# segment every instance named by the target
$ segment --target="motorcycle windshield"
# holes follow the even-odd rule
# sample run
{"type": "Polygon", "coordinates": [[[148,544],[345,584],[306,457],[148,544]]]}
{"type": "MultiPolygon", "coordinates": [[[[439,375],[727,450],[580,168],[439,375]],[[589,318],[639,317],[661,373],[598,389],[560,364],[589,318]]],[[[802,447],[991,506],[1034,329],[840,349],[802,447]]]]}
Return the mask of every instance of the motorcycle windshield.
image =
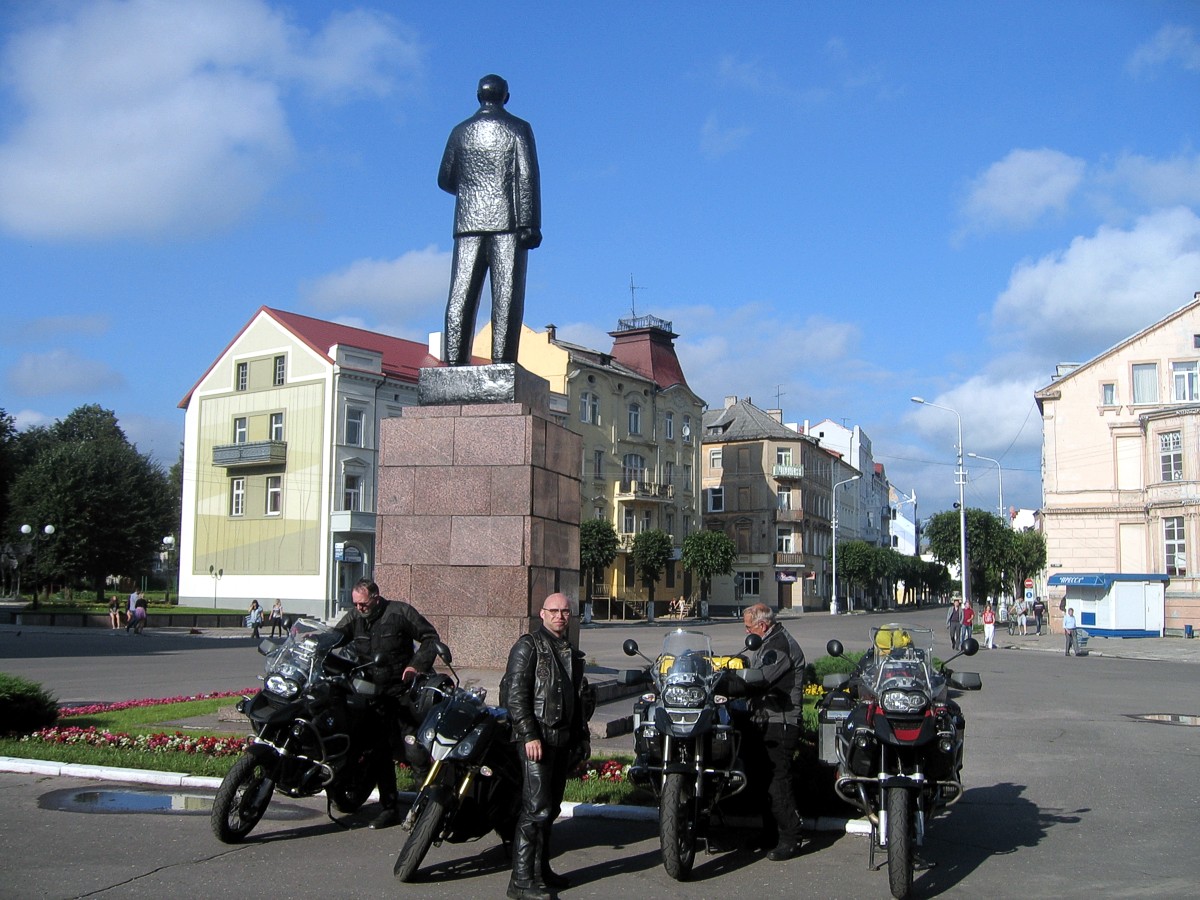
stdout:
{"type": "Polygon", "coordinates": [[[871,661],[864,671],[864,679],[873,689],[877,697],[890,690],[928,692],[932,691],[931,672],[933,649],[933,633],[931,629],[904,625],[891,624],[871,628],[871,661]]]}
{"type": "Polygon", "coordinates": [[[292,626],[284,643],[266,658],[266,676],[277,675],[301,685],[308,680],[315,666],[320,666],[327,654],[344,640],[344,636],[333,628],[314,620],[300,619],[292,626]]]}
{"type": "Polygon", "coordinates": [[[664,640],[663,647],[655,668],[655,676],[661,692],[664,706],[693,708],[703,705],[720,673],[715,665],[709,637],[702,633],[679,630],[668,633],[664,640]]]}

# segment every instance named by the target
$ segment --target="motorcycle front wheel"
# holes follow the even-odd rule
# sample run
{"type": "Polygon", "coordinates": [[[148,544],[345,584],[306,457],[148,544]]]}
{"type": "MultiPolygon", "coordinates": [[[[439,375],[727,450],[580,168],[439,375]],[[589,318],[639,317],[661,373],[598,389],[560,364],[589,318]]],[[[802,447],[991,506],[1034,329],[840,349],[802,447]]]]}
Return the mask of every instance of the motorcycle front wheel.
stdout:
{"type": "Polygon", "coordinates": [[[359,810],[369,797],[375,786],[373,761],[369,754],[355,763],[346,767],[335,781],[326,788],[326,794],[333,807],[343,814],[351,814],[359,810]]]}
{"type": "Polygon", "coordinates": [[[430,848],[439,829],[445,812],[443,804],[434,798],[427,798],[407,840],[400,852],[394,867],[394,875],[400,881],[407,882],[412,879],[430,848]]]}
{"type": "Polygon", "coordinates": [[[696,839],[696,804],[692,776],[679,773],[666,774],[660,801],[660,843],[665,871],[675,880],[684,881],[689,877],[694,863],[696,839]]]}
{"type": "Polygon", "coordinates": [[[892,895],[897,900],[905,900],[911,896],[913,875],[913,791],[901,788],[892,788],[887,791],[887,839],[889,884],[892,895]]]}
{"type": "Polygon", "coordinates": [[[223,780],[214,800],[210,822],[214,835],[224,843],[238,843],[255,827],[265,812],[274,791],[273,769],[259,754],[247,753],[236,761],[223,780]]]}

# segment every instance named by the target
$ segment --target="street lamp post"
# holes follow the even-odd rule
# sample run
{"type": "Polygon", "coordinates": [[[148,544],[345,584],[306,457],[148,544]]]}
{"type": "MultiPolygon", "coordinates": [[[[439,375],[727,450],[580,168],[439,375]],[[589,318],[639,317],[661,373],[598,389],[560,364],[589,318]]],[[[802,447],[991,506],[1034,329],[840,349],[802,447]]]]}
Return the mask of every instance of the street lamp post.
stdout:
{"type": "Polygon", "coordinates": [[[960,573],[964,608],[970,605],[970,578],[967,551],[967,522],[965,502],[965,491],[966,475],[964,467],[962,429],[961,417],[956,409],[932,403],[920,397],[911,397],[912,402],[951,412],[956,416],[958,431],[956,479],[959,492],[960,540],[960,573]]]}
{"type": "Polygon", "coordinates": [[[219,581],[223,575],[223,569],[215,567],[215,565],[210,564],[209,571],[214,583],[214,610],[217,606],[217,586],[219,581]]]}
{"type": "MultiPolygon", "coordinates": [[[[848,479],[835,483],[833,487],[832,512],[831,524],[832,528],[832,561],[831,600],[830,611],[832,616],[839,613],[837,589],[837,538],[838,516],[837,489],[843,485],[848,484],[859,479],[862,475],[856,475],[848,479]]],[[[848,597],[848,611],[852,611],[852,602],[848,597]]]]}
{"type": "Polygon", "coordinates": [[[37,553],[39,543],[48,541],[56,531],[55,525],[50,524],[46,525],[38,532],[30,524],[22,524],[19,530],[27,539],[29,546],[29,551],[33,561],[34,586],[32,606],[35,610],[38,606],[38,597],[40,586],[40,580],[37,568],[37,553]]]}
{"type": "Polygon", "coordinates": [[[971,452],[967,454],[969,457],[991,462],[997,465],[998,472],[999,494],[999,509],[1001,521],[1007,525],[1011,524],[1005,514],[1005,509],[1003,499],[1003,488],[1002,469],[1000,461],[996,459],[971,452]]]}
{"type": "Polygon", "coordinates": [[[162,540],[166,557],[166,603],[170,606],[171,599],[172,575],[171,558],[175,545],[175,537],[172,535],[167,535],[162,540]]]}

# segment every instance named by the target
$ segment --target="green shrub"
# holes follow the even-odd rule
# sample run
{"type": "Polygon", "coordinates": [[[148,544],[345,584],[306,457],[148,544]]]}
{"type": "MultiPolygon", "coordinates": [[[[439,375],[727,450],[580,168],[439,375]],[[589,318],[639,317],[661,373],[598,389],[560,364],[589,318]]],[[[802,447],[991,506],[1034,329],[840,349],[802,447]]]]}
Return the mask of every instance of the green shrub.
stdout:
{"type": "Polygon", "coordinates": [[[43,689],[41,685],[16,676],[0,673],[0,735],[25,734],[54,725],[58,717],[57,701],[55,697],[43,689]]]}
{"type": "Polygon", "coordinates": [[[825,676],[832,674],[851,674],[858,662],[863,657],[863,652],[848,652],[842,657],[824,656],[814,661],[811,666],[812,670],[811,676],[807,679],[809,683],[822,684],[825,676]]]}

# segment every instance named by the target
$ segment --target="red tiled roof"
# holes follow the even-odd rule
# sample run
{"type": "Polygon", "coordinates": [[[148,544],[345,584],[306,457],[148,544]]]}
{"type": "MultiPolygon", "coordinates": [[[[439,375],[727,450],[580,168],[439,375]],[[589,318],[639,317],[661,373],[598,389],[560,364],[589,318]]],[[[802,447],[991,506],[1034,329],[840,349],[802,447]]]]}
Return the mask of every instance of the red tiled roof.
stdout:
{"type": "Polygon", "coordinates": [[[658,328],[640,328],[628,331],[610,332],[614,339],[611,356],[617,361],[656,383],[662,390],[677,384],[688,387],[673,345],[674,334],[658,328]]]}

